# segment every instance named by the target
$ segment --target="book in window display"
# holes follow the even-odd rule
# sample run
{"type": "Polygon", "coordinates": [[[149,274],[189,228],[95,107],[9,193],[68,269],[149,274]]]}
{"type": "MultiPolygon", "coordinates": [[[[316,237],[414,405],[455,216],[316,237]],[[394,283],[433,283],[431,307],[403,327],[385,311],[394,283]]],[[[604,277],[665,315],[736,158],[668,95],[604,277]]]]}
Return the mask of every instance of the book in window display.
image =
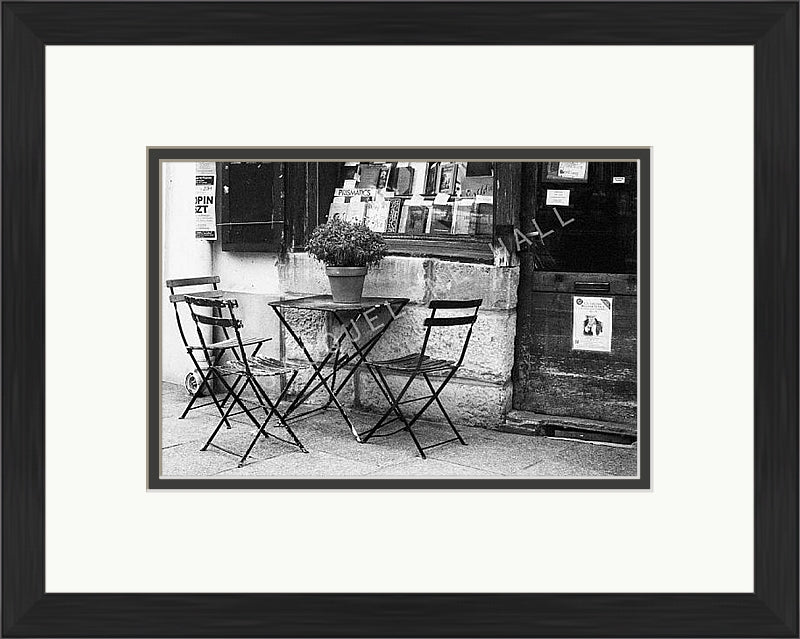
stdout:
{"type": "Polygon", "coordinates": [[[414,168],[407,166],[398,167],[397,172],[396,195],[411,195],[414,183],[414,168]]]}
{"type": "Polygon", "coordinates": [[[357,178],[359,164],[355,162],[347,162],[342,165],[341,174],[339,182],[343,185],[349,181],[355,181],[357,178]]]}
{"type": "Polygon", "coordinates": [[[377,189],[384,190],[388,188],[389,184],[389,178],[392,171],[393,163],[384,163],[380,168],[379,176],[377,182],[377,189]]]}
{"type": "Polygon", "coordinates": [[[400,229],[401,214],[403,207],[403,199],[398,197],[389,199],[389,208],[387,217],[386,232],[389,233],[398,233],[400,229]]]}
{"type": "Polygon", "coordinates": [[[429,232],[432,234],[451,234],[453,225],[453,205],[447,204],[442,205],[434,205],[431,210],[429,232]]]}
{"type": "Polygon", "coordinates": [[[330,206],[328,220],[345,219],[347,213],[348,207],[348,203],[341,201],[333,201],[330,206]]]}
{"type": "Polygon", "coordinates": [[[343,218],[343,220],[354,224],[359,224],[363,223],[365,219],[367,202],[361,200],[361,198],[352,198],[347,204],[347,208],[343,218]]]}
{"type": "Polygon", "coordinates": [[[425,190],[426,180],[426,172],[429,164],[425,162],[412,162],[408,164],[414,172],[413,184],[411,194],[414,195],[423,195],[425,190]]]}
{"type": "Polygon", "coordinates": [[[463,235],[469,235],[474,234],[475,224],[475,220],[474,207],[475,203],[474,199],[462,199],[457,201],[454,205],[452,228],[452,234],[463,235]]]}
{"type": "Polygon", "coordinates": [[[361,164],[360,169],[359,188],[376,188],[378,183],[382,167],[381,165],[371,164],[361,164]]]}
{"type": "Polygon", "coordinates": [[[439,184],[437,191],[439,193],[444,193],[455,194],[455,163],[442,163],[438,178],[439,184]]]}
{"type": "Polygon", "coordinates": [[[408,235],[425,235],[428,222],[429,207],[425,206],[409,205],[407,204],[404,208],[404,224],[400,231],[408,235]]]}
{"type": "Polygon", "coordinates": [[[365,223],[368,228],[376,232],[382,233],[386,231],[390,202],[381,198],[374,201],[370,201],[366,203],[365,223]]]}
{"type": "Polygon", "coordinates": [[[461,184],[465,176],[466,170],[466,163],[460,162],[450,162],[448,163],[442,163],[438,178],[439,184],[438,189],[438,193],[447,193],[451,195],[458,195],[460,190],[461,184]]]}
{"type": "Polygon", "coordinates": [[[425,186],[424,194],[429,195],[435,195],[437,192],[437,188],[440,162],[432,162],[428,163],[425,186]]]}

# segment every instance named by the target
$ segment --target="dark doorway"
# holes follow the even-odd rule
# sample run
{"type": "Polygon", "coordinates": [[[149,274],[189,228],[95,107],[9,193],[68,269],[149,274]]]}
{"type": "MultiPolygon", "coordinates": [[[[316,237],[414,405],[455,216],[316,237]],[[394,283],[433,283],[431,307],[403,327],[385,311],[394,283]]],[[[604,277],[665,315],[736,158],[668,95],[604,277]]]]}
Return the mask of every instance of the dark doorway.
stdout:
{"type": "Polygon", "coordinates": [[[521,221],[522,233],[540,233],[520,249],[520,276],[514,375],[514,408],[544,414],[635,424],[637,417],[637,245],[638,178],[636,162],[553,162],[523,164],[521,221]]]}

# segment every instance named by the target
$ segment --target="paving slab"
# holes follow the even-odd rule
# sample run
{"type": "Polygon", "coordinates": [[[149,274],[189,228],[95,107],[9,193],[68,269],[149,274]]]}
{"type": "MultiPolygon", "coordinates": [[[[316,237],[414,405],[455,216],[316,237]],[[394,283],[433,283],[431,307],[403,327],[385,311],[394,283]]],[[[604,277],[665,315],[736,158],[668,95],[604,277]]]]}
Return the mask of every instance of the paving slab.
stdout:
{"type": "Polygon", "coordinates": [[[450,477],[484,477],[491,476],[500,477],[500,475],[484,470],[469,467],[436,459],[430,458],[423,460],[419,456],[397,464],[383,467],[369,474],[369,478],[378,477],[429,477],[434,478],[439,477],[443,478],[450,477]]]}
{"type": "Polygon", "coordinates": [[[516,473],[521,476],[550,476],[565,477],[608,476],[637,476],[637,452],[635,448],[606,446],[584,442],[559,441],[560,446],[551,448],[547,458],[516,473]]]}
{"type": "Polygon", "coordinates": [[[162,450],[161,461],[161,475],[171,477],[207,477],[229,468],[235,467],[238,460],[231,456],[216,450],[200,451],[200,447],[195,441],[170,447],[162,450]]]}
{"type": "Polygon", "coordinates": [[[163,418],[161,424],[161,447],[165,448],[179,444],[202,440],[204,442],[208,437],[212,431],[215,423],[210,419],[190,419],[192,418],[179,419],[176,417],[163,418]]]}
{"type": "Polygon", "coordinates": [[[535,463],[543,460],[546,454],[546,448],[532,438],[522,445],[501,440],[492,440],[480,438],[465,439],[468,445],[463,447],[459,442],[449,443],[425,452],[428,456],[439,460],[446,461],[502,475],[511,475],[535,463]]]}
{"type": "Polygon", "coordinates": [[[286,454],[266,460],[253,463],[241,468],[226,469],[217,474],[214,478],[235,477],[291,477],[296,478],[317,477],[349,477],[362,476],[373,470],[373,466],[320,451],[315,451],[308,453],[302,453],[298,451],[286,454]]]}

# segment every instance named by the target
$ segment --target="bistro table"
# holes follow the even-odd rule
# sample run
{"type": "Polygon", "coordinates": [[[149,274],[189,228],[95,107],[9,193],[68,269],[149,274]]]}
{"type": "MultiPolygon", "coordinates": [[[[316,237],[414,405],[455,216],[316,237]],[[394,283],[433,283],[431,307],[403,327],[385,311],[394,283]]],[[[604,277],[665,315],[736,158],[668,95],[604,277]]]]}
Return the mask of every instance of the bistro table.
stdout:
{"type": "Polygon", "coordinates": [[[269,303],[287,332],[302,350],[314,372],[286,411],[285,419],[294,420],[327,409],[331,403],[335,404],[356,440],[362,441],[349,416],[337,396],[356,372],[359,367],[409,301],[409,298],[381,297],[363,297],[359,303],[335,303],[329,294],[276,300],[269,303]],[[341,329],[341,333],[320,361],[315,361],[302,339],[287,320],[285,313],[287,309],[324,312],[332,315],[341,329]],[[328,400],[323,405],[298,414],[293,413],[321,386],[328,395],[328,400]],[[351,368],[337,384],[337,374],[346,366],[352,364],[351,368]],[[370,328],[364,341],[359,325],[363,321],[370,328]],[[352,352],[343,353],[341,348],[345,340],[352,346],[352,352]],[[330,361],[332,367],[327,371],[323,371],[330,361]],[[388,311],[377,316],[382,309],[388,311]]]}

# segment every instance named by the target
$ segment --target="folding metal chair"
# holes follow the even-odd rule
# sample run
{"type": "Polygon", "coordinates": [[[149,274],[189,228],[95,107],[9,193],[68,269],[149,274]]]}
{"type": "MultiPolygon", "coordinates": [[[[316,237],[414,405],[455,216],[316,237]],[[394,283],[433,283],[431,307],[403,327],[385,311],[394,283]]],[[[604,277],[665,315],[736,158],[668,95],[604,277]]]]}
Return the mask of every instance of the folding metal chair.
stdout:
{"type": "MultiPolygon", "coordinates": [[[[204,388],[213,397],[214,391],[210,382],[210,371],[201,366],[196,356],[197,352],[203,350],[199,344],[190,344],[185,334],[179,307],[184,301],[185,294],[176,293],[176,289],[191,288],[193,293],[205,292],[219,294],[223,293],[216,288],[220,280],[219,276],[205,276],[193,278],[171,279],[166,281],[166,286],[170,292],[169,301],[173,304],[178,330],[185,347],[195,369],[186,375],[185,388],[192,395],[179,419],[183,419],[192,410],[212,405],[215,402],[208,402],[195,405],[198,399],[202,395],[204,388]],[[197,291],[197,287],[210,287],[203,291],[197,291]]],[[[234,357],[238,356],[235,349],[236,341],[228,334],[227,329],[222,328],[224,339],[218,342],[213,342],[208,345],[210,349],[215,351],[213,362],[218,363],[227,350],[232,350],[234,357]]],[[[256,346],[251,354],[256,355],[263,343],[272,339],[268,337],[253,337],[244,341],[245,346],[256,346]]]]}
{"type": "Polygon", "coordinates": [[[304,453],[308,452],[293,431],[278,408],[299,372],[309,366],[287,364],[277,360],[245,353],[245,341],[241,338],[242,321],[236,318],[234,309],[239,306],[235,299],[220,299],[197,297],[187,294],[184,298],[196,327],[199,340],[211,375],[223,385],[227,392],[224,402],[231,400],[224,412],[216,396],[212,394],[212,399],[220,411],[221,418],[201,451],[211,446],[230,454],[239,455],[212,442],[224,423],[231,428],[229,418],[235,414],[245,413],[258,429],[246,451],[241,457],[239,467],[243,466],[260,436],[271,438],[297,447],[304,453]],[[220,364],[212,347],[206,341],[201,326],[211,326],[233,331],[237,357],[220,364]],[[281,376],[282,380],[290,376],[274,402],[257,379],[261,377],[281,376]],[[266,419],[261,423],[242,399],[242,395],[248,387],[253,391],[258,405],[266,414],[266,419]],[[291,441],[266,432],[265,427],[274,415],[290,436],[291,441]],[[199,308],[210,309],[211,315],[198,313],[199,308]],[[232,414],[233,405],[237,405],[243,410],[232,414]],[[225,378],[235,377],[233,385],[225,378]],[[242,386],[236,388],[241,380],[242,386]]]}
{"type": "Polygon", "coordinates": [[[420,352],[388,360],[367,362],[367,367],[390,405],[386,411],[378,421],[362,438],[363,443],[373,437],[389,436],[407,430],[422,458],[427,458],[424,451],[444,444],[457,441],[466,446],[466,443],[452,422],[439,397],[446,385],[459,369],[464,359],[482,299],[475,300],[447,300],[431,301],[429,305],[431,312],[430,316],[424,320],[426,331],[420,352]],[[462,345],[460,356],[457,361],[431,358],[426,353],[432,329],[442,327],[454,327],[456,326],[468,326],[462,345]],[[413,429],[414,424],[435,401],[456,437],[425,446],[421,445],[413,429]],[[404,399],[414,380],[420,375],[424,380],[431,394],[409,399],[404,399]],[[396,396],[387,382],[384,371],[409,375],[405,384],[396,396]],[[461,316],[435,317],[438,309],[473,309],[472,314],[461,316]],[[420,401],[425,402],[419,410],[410,418],[402,412],[401,406],[420,401]],[[402,422],[402,427],[387,434],[376,434],[376,431],[396,421],[402,422]],[[445,375],[439,386],[435,389],[430,374],[445,375]],[[392,413],[396,413],[394,417],[388,419],[392,413]]]}

